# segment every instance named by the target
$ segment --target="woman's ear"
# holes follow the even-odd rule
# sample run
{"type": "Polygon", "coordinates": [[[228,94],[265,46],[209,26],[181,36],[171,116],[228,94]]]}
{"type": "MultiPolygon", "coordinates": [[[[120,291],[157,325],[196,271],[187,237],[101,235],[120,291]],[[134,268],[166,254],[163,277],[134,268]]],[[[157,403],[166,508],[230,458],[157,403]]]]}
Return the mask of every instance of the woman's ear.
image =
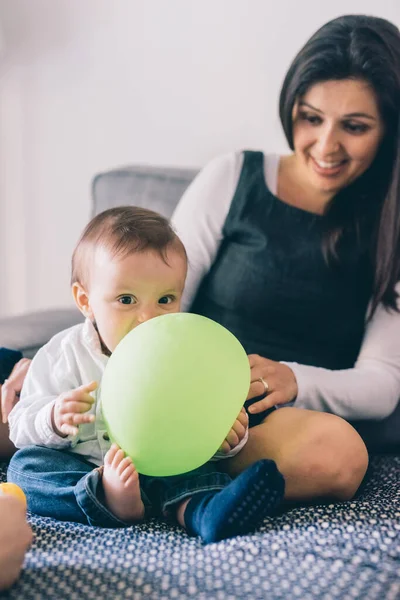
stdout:
{"type": "Polygon", "coordinates": [[[78,308],[84,316],[92,321],[94,320],[94,316],[90,304],[89,295],[81,284],[77,282],[72,284],[72,294],[75,302],[78,308]]]}

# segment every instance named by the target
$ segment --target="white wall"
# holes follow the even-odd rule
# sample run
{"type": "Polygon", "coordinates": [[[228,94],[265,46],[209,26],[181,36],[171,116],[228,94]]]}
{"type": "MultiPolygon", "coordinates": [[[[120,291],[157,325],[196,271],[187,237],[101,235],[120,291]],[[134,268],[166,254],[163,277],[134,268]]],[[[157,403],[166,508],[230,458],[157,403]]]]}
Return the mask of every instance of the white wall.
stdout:
{"type": "Polygon", "coordinates": [[[0,314],[4,315],[69,304],[69,261],[72,248],[89,215],[90,203],[90,181],[96,172],[127,163],[200,166],[216,154],[238,148],[250,147],[281,151],[286,148],[277,117],[279,88],[289,63],[302,44],[325,21],[344,13],[368,13],[388,18],[400,26],[400,0],[343,0],[327,3],[316,0],[122,0],[0,0],[0,26],[4,35],[0,63],[0,314]]]}

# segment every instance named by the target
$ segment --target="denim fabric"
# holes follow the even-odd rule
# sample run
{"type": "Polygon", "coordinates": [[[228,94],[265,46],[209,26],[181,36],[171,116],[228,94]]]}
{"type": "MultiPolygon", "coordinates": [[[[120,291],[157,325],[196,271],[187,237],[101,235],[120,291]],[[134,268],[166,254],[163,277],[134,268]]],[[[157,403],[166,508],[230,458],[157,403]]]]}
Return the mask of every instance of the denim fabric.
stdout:
{"type": "MultiPolygon", "coordinates": [[[[39,446],[31,446],[20,450],[11,458],[7,474],[8,481],[18,484],[24,491],[27,497],[29,510],[38,515],[103,527],[122,527],[130,525],[114,516],[101,501],[102,494],[99,485],[101,477],[99,468],[78,455],[73,453],[39,446]]],[[[199,492],[222,489],[232,480],[226,473],[218,472],[217,463],[208,463],[198,469],[178,476],[159,478],[140,475],[141,495],[148,515],[154,515],[168,512],[172,505],[199,492]]]]}
{"type": "Polygon", "coordinates": [[[149,499],[152,505],[152,512],[155,514],[168,514],[172,506],[197,493],[208,491],[217,491],[222,489],[228,485],[232,480],[228,474],[218,470],[218,462],[209,462],[196,469],[187,473],[181,475],[166,477],[153,477],[140,475],[140,484],[143,491],[149,499]]]}
{"type": "Polygon", "coordinates": [[[14,350],[10,350],[5,348],[0,348],[0,384],[3,384],[5,379],[7,379],[16,363],[22,358],[22,353],[18,351],[14,350]]]}
{"type": "Polygon", "coordinates": [[[270,192],[265,181],[263,153],[258,152],[245,152],[241,176],[223,230],[224,237],[213,265],[202,283],[190,310],[215,320],[234,333],[249,354],[255,353],[277,361],[292,361],[334,369],[349,368],[353,366],[359,351],[364,331],[366,312],[372,289],[372,275],[368,257],[355,246],[354,236],[344,236],[340,249],[341,266],[332,267],[327,265],[322,250],[324,218],[284,203],[270,192]]]}
{"type": "Polygon", "coordinates": [[[70,521],[106,527],[119,527],[127,525],[111,513],[98,498],[98,486],[100,478],[99,468],[78,455],[68,452],[37,446],[31,446],[19,450],[12,458],[9,465],[7,475],[8,481],[18,484],[24,491],[27,497],[29,510],[38,515],[50,517],[65,521],[70,521]]]}

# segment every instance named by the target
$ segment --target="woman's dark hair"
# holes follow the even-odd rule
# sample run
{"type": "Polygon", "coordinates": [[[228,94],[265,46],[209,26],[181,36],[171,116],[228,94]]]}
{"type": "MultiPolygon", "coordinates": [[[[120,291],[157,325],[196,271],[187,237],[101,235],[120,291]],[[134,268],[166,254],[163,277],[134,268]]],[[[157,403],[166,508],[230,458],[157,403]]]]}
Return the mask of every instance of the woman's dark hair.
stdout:
{"type": "Polygon", "coordinates": [[[384,19],[362,15],[346,15],[328,22],[313,35],[294,59],[285,78],[280,95],[280,117],[289,146],[293,149],[293,109],[297,100],[303,96],[310,87],[319,82],[348,79],[364,80],[374,91],[385,130],[384,136],[375,158],[368,170],[349,186],[338,193],[330,203],[324,216],[325,232],[323,248],[327,262],[339,260],[339,246],[346,232],[354,233],[360,249],[368,247],[373,273],[372,299],[370,318],[381,301],[388,308],[396,309],[397,294],[394,288],[400,277],[400,32],[394,25],[384,19]]]}

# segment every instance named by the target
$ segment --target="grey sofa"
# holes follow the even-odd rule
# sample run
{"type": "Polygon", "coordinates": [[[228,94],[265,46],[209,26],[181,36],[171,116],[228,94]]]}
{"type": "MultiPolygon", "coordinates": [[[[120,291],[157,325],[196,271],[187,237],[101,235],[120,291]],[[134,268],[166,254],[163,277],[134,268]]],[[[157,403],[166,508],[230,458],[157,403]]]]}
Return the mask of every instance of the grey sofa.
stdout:
{"type": "MultiPolygon", "coordinates": [[[[0,593],[0,598],[21,599],[72,599],[124,598],[161,600],[194,598],[202,600],[269,599],[332,600],[352,598],[366,600],[396,599],[400,597],[399,563],[400,549],[398,544],[400,501],[399,481],[400,454],[373,454],[368,475],[356,498],[349,502],[291,507],[270,518],[253,534],[203,546],[198,539],[190,538],[178,527],[166,522],[155,521],[121,530],[103,529],[29,515],[35,534],[34,544],[28,553],[22,576],[9,592],[0,593]]],[[[128,167],[101,174],[93,180],[93,214],[118,204],[134,204],[153,208],[168,217],[196,172],[192,170],[143,167],[128,167]]],[[[0,321],[0,345],[20,349],[29,357],[56,332],[79,321],[81,317],[77,311],[53,310],[0,321]]],[[[0,463],[0,482],[6,478],[6,463],[0,463]]],[[[372,434],[382,424],[366,424],[372,434]]]]}

